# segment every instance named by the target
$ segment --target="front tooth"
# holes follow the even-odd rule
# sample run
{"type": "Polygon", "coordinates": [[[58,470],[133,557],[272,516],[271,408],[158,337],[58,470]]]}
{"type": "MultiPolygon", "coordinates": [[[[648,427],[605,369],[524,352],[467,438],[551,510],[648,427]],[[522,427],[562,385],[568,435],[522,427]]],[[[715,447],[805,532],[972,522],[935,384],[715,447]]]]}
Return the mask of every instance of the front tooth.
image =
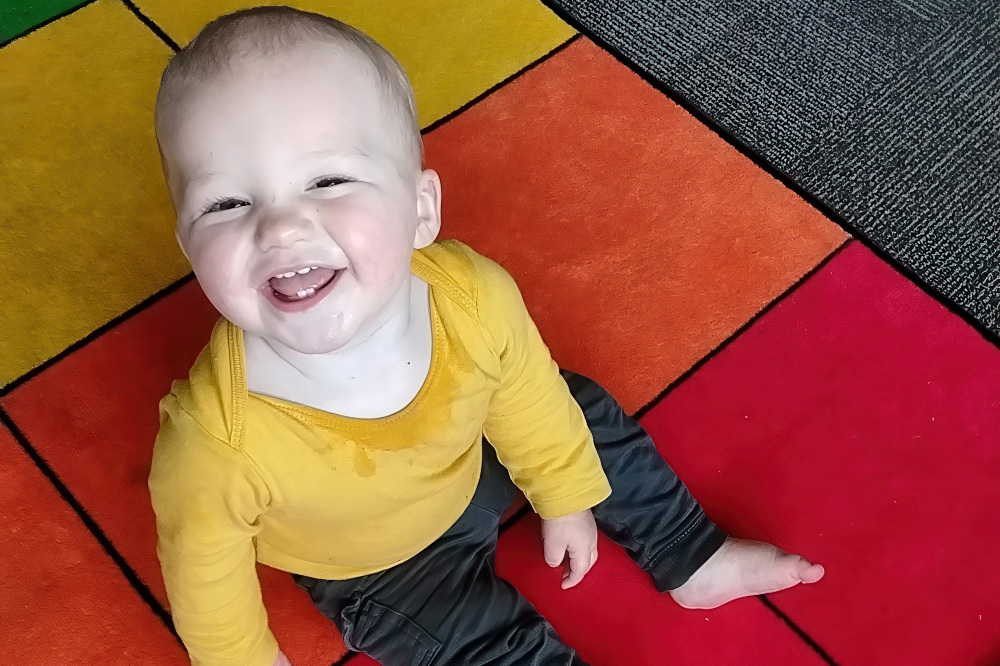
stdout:
{"type": "Polygon", "coordinates": [[[296,292],[297,296],[301,298],[307,295],[308,291],[303,289],[296,292]]]}
{"type": "Polygon", "coordinates": [[[308,295],[311,295],[315,293],[315,288],[310,287],[305,290],[308,295]]]}
{"type": "Polygon", "coordinates": [[[297,273],[293,272],[288,272],[283,274],[282,273],[281,277],[286,278],[292,277],[297,273]]]}
{"type": "Polygon", "coordinates": [[[307,267],[297,271],[298,274],[304,274],[308,272],[313,269],[311,267],[307,267]]]}

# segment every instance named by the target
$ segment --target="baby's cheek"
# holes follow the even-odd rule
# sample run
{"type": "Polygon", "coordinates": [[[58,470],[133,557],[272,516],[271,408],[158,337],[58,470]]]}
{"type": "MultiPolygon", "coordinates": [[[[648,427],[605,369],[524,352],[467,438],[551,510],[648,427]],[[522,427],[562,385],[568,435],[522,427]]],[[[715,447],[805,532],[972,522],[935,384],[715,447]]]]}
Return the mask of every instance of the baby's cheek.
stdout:
{"type": "Polygon", "coordinates": [[[403,252],[397,247],[383,245],[375,246],[373,251],[369,254],[369,258],[366,263],[366,271],[370,279],[386,287],[397,285],[400,281],[410,270],[409,254],[403,252]]]}
{"type": "Polygon", "coordinates": [[[239,253],[232,247],[226,247],[223,242],[204,246],[197,257],[195,271],[202,289],[217,308],[225,314],[240,306],[241,302],[245,300],[250,289],[249,277],[241,267],[238,259],[239,253]]]}

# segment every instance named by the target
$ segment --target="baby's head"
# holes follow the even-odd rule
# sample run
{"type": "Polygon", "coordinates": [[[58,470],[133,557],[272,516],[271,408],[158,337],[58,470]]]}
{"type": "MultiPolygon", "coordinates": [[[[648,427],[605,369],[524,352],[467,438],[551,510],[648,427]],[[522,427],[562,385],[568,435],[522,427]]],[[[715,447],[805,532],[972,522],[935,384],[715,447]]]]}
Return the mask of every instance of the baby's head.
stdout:
{"type": "Polygon", "coordinates": [[[236,12],[212,21],[170,63],[162,75],[154,122],[165,176],[176,213],[177,238],[208,298],[226,318],[243,328],[302,353],[320,353],[353,348],[394,317],[405,316],[409,306],[410,254],[434,241],[440,226],[440,185],[436,172],[422,169],[422,147],[412,90],[401,66],[387,51],[362,33],[331,18],[286,7],[264,7],[236,12]]]}

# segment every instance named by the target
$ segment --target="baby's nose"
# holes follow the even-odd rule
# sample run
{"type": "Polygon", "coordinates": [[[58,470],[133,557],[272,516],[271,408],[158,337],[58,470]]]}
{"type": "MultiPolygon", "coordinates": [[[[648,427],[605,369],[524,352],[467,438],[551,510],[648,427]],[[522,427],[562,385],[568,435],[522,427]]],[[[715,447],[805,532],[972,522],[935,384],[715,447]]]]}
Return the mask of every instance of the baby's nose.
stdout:
{"type": "Polygon", "coordinates": [[[276,210],[262,216],[257,226],[255,241],[259,248],[265,251],[273,247],[285,248],[300,240],[308,240],[312,232],[312,224],[307,218],[296,212],[287,210],[276,210]]]}

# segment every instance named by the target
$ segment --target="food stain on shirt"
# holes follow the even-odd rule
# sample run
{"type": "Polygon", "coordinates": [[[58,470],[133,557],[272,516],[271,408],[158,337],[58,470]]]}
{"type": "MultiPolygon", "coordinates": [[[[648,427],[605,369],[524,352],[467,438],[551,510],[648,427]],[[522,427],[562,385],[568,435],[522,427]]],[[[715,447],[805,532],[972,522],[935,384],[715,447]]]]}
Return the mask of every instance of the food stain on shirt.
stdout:
{"type": "Polygon", "coordinates": [[[353,448],[352,456],[355,470],[358,475],[365,478],[373,476],[376,470],[376,465],[368,453],[365,446],[349,439],[344,442],[353,448]]]}

